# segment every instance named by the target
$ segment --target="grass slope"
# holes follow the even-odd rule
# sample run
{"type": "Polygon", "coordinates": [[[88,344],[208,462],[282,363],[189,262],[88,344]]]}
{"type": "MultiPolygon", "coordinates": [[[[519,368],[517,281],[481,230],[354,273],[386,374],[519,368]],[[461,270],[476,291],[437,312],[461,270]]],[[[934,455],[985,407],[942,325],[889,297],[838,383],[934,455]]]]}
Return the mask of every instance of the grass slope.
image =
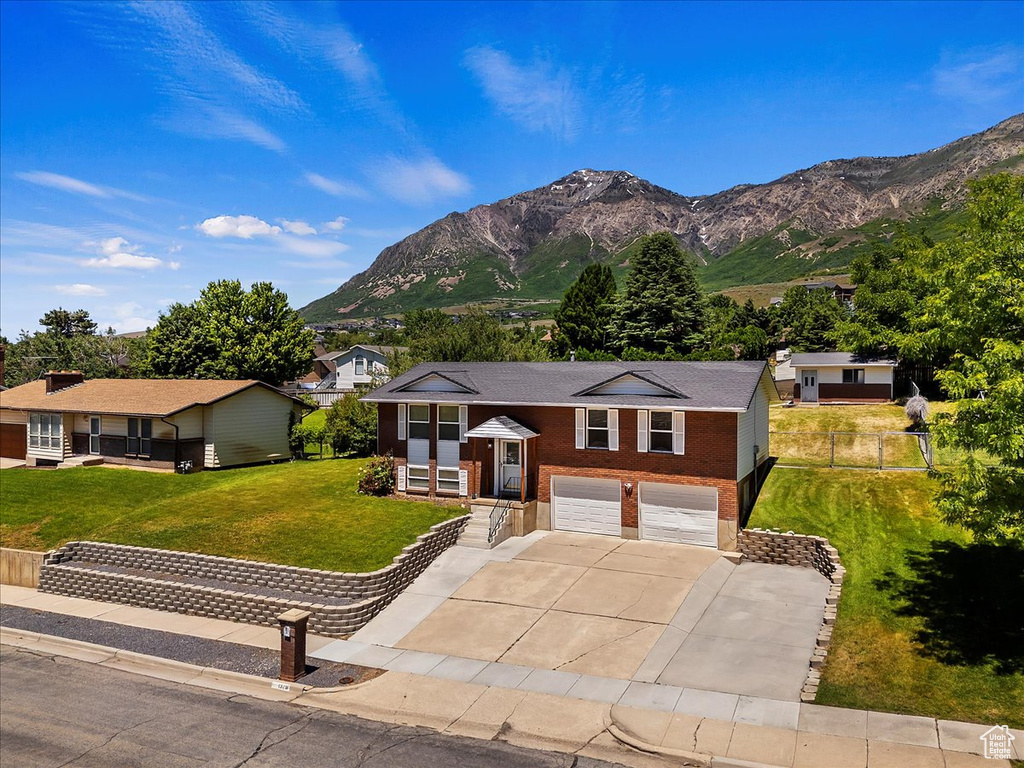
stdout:
{"type": "Polygon", "coordinates": [[[93,540],[187,551],[343,571],[369,571],[383,566],[429,527],[462,511],[422,502],[360,496],[355,490],[360,460],[339,459],[330,461],[302,462],[183,475],[151,473],[100,467],[53,471],[5,470],[0,475],[0,545],[38,550],[49,549],[71,540],[93,540]]]}
{"type": "MultiPolygon", "coordinates": [[[[819,469],[776,469],[769,475],[748,525],[826,536],[838,548],[847,573],[830,653],[817,699],[820,704],[880,710],[983,723],[998,723],[1024,727],[1024,674],[998,674],[992,663],[948,664],[929,656],[914,637],[923,624],[920,617],[898,615],[898,600],[875,583],[891,570],[908,578],[914,575],[906,560],[907,553],[926,550],[935,542],[969,543],[966,534],[941,523],[931,502],[937,484],[923,473],[881,473],[819,469]]],[[[971,635],[970,619],[951,615],[949,607],[937,620],[969,622],[958,630],[971,635]]],[[[1004,616],[1007,628],[1021,621],[1011,608],[1004,616]]],[[[983,585],[975,601],[989,602],[983,585]]],[[[972,642],[985,642],[985,638],[972,637],[972,642]]]]}

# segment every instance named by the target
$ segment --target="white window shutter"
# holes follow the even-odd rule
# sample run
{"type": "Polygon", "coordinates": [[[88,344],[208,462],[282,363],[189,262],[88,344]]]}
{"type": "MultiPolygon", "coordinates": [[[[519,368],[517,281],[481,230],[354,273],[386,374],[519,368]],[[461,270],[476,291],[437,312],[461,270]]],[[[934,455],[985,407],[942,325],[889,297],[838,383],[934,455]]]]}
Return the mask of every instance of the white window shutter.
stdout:
{"type": "Polygon", "coordinates": [[[673,413],[673,453],[681,455],[685,453],[685,412],[681,411],[677,411],[673,413]]]}
{"type": "Polygon", "coordinates": [[[406,465],[399,465],[397,468],[397,490],[402,492],[406,491],[406,465]]]}
{"type": "Polygon", "coordinates": [[[609,446],[609,450],[618,452],[619,448],[618,411],[615,409],[609,409],[608,414],[609,446]]]}
{"type": "Polygon", "coordinates": [[[468,429],[468,406],[464,405],[459,405],[459,441],[462,443],[467,443],[469,439],[465,436],[468,429]]]}
{"type": "Polygon", "coordinates": [[[459,470],[459,496],[464,497],[468,496],[468,470],[459,470]]]}
{"type": "Polygon", "coordinates": [[[637,410],[637,451],[641,453],[648,452],[649,432],[648,422],[649,420],[649,412],[645,410],[637,410]]]}
{"type": "Polygon", "coordinates": [[[402,403],[398,405],[398,440],[402,441],[406,440],[406,431],[407,421],[406,412],[407,408],[406,404],[402,403]]]}
{"type": "Polygon", "coordinates": [[[575,408],[575,445],[576,449],[583,449],[586,445],[586,409],[582,408],[575,408]]]}

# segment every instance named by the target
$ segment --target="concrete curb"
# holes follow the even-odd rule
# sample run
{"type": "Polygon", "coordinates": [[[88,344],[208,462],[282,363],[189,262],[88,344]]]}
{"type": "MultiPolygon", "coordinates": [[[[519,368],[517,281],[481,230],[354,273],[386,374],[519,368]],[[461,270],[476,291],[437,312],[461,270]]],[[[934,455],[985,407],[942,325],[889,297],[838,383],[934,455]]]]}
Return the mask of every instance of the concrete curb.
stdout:
{"type": "Polygon", "coordinates": [[[703,753],[698,753],[650,744],[636,737],[619,727],[613,722],[607,726],[608,732],[617,740],[629,747],[643,752],[675,758],[682,760],[685,766],[697,766],[701,768],[707,768],[713,765],[713,756],[703,753]]]}

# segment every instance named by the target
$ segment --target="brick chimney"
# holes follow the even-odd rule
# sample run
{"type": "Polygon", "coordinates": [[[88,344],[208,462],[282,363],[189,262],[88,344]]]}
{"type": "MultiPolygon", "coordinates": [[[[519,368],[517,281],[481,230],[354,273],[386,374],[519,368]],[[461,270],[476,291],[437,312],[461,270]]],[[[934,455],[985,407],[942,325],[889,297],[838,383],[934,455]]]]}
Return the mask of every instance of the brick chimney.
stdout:
{"type": "Polygon", "coordinates": [[[80,384],[84,382],[84,374],[80,371],[49,371],[45,374],[46,388],[46,393],[49,394],[80,384]]]}

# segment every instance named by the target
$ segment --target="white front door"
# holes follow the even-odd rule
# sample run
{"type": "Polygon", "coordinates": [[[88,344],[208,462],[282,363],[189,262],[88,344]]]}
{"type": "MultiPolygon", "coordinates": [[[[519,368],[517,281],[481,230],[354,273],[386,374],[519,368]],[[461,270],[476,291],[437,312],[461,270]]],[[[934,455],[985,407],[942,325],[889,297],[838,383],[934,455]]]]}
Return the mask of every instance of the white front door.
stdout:
{"type": "Polygon", "coordinates": [[[718,542],[718,489],[705,487],[641,482],[639,488],[640,539],[716,547],[718,542]]]}
{"type": "Polygon", "coordinates": [[[500,440],[498,448],[499,471],[497,475],[499,486],[496,490],[496,495],[520,496],[521,485],[523,477],[522,450],[522,442],[513,440],[500,440]]]}
{"type": "Polygon", "coordinates": [[[621,532],[621,487],[619,481],[612,480],[565,476],[555,476],[551,480],[552,529],[619,536],[621,532]]]}
{"type": "Polygon", "coordinates": [[[89,453],[93,455],[98,455],[100,451],[101,417],[94,416],[89,419],[89,453]]]}
{"type": "Polygon", "coordinates": [[[818,395],[817,370],[802,370],[802,375],[800,399],[804,402],[818,402],[818,395]]]}

